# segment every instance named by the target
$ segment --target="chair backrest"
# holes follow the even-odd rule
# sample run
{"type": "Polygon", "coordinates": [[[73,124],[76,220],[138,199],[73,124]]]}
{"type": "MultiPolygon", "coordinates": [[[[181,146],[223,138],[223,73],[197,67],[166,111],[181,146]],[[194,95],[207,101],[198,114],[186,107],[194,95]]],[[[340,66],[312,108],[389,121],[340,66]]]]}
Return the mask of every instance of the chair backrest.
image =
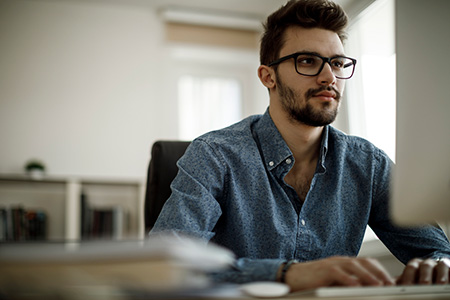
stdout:
{"type": "Polygon", "coordinates": [[[170,185],[178,172],[178,168],[176,164],[179,158],[183,155],[190,143],[185,141],[156,141],[153,145],[151,151],[151,158],[148,169],[146,193],[145,198],[144,216],[146,233],[153,227],[159,215],[164,204],[171,194],[170,185]]]}

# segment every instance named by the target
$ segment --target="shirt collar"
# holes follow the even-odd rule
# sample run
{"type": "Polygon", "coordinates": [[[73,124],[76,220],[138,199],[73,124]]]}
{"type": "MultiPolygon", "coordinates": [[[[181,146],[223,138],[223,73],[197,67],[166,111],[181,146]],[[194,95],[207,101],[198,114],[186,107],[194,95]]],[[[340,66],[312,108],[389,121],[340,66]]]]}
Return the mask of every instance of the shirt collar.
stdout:
{"type": "MultiPolygon", "coordinates": [[[[267,109],[264,114],[254,126],[253,133],[257,138],[257,142],[260,149],[265,166],[271,171],[288,158],[294,160],[292,153],[274,123],[267,109]]],[[[318,166],[323,171],[325,171],[325,159],[328,147],[329,126],[325,126],[323,131],[319,161],[318,166]]]]}
{"type": "Polygon", "coordinates": [[[322,139],[321,143],[320,154],[318,163],[317,168],[318,166],[318,172],[322,173],[326,171],[325,163],[325,159],[327,154],[329,137],[330,127],[328,124],[326,127],[325,125],[322,135],[322,139]]]}

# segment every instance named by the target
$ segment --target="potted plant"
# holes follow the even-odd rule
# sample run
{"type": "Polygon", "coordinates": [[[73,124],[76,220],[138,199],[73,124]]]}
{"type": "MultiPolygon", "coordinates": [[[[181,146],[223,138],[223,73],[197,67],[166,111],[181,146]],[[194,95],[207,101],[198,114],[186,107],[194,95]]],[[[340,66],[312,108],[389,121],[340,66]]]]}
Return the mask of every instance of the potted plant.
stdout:
{"type": "Polygon", "coordinates": [[[28,175],[33,179],[34,179],[38,180],[43,179],[45,172],[45,167],[44,163],[39,160],[36,159],[32,159],[27,162],[25,166],[25,169],[28,175]]]}

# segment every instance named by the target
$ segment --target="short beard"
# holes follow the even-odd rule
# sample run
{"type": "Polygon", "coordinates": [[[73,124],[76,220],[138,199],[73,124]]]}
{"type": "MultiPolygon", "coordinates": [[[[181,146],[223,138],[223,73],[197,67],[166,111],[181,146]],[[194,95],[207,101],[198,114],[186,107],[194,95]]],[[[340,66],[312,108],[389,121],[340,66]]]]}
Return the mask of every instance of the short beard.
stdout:
{"type": "Polygon", "coordinates": [[[297,121],[306,125],[315,127],[319,127],[331,124],[335,120],[338,113],[338,109],[339,105],[333,108],[331,103],[324,103],[321,110],[317,110],[311,105],[309,101],[314,95],[326,90],[333,90],[336,94],[336,101],[339,103],[341,96],[339,92],[332,87],[324,86],[317,89],[310,89],[305,93],[304,98],[305,106],[300,108],[299,102],[301,99],[300,95],[290,88],[285,86],[279,79],[277,85],[282,106],[289,115],[292,120],[297,121]]]}

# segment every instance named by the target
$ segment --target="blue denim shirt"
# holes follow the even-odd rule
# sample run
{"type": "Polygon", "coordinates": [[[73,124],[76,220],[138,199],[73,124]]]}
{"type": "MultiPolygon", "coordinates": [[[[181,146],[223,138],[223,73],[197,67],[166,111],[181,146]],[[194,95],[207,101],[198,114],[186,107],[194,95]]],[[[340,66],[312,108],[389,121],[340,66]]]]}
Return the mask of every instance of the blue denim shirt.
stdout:
{"type": "Polygon", "coordinates": [[[404,263],[415,257],[438,257],[450,255],[450,249],[447,239],[441,230],[434,227],[400,229],[390,222],[388,209],[390,160],[386,154],[364,139],[347,135],[330,126],[324,127],[319,160],[305,202],[301,203],[294,189],[285,182],[284,178],[295,162],[292,153],[267,112],[261,116],[251,116],[230,127],[206,134],[194,140],[178,163],[179,172],[172,184],[172,194],[166,203],[151,233],[162,232],[173,232],[193,235],[229,248],[239,257],[234,269],[215,275],[220,280],[243,282],[261,280],[275,280],[277,271],[282,263],[290,259],[309,261],[337,255],[356,256],[359,252],[367,224],[372,228],[377,235],[397,258],[404,263]]]}

